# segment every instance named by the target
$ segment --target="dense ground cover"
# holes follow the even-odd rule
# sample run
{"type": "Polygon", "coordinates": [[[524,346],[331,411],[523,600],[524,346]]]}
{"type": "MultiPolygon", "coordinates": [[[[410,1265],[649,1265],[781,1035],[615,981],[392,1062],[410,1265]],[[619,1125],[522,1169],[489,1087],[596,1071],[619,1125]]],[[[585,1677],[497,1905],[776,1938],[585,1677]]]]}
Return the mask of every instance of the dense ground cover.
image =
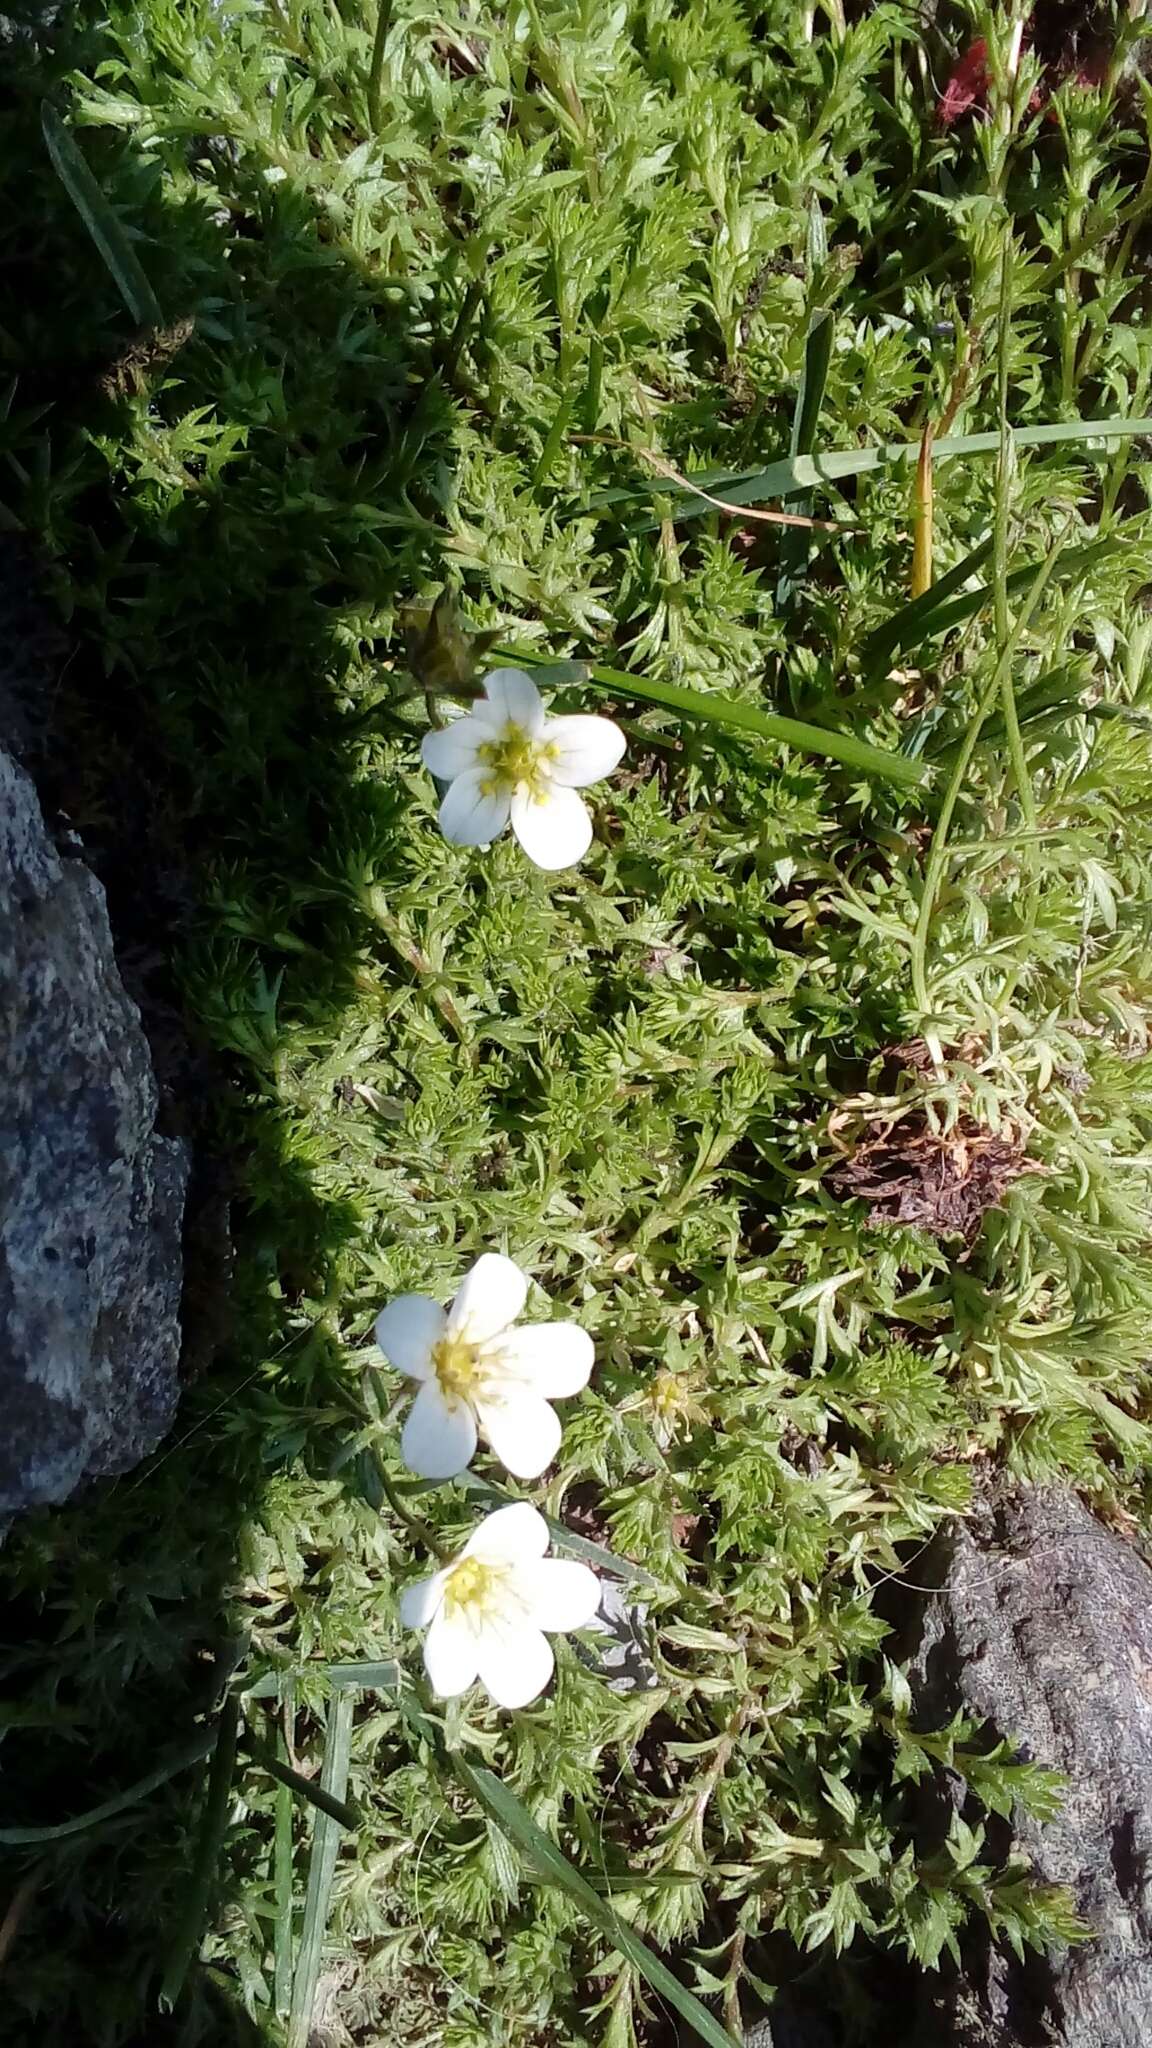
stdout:
{"type": "MultiPolygon", "coordinates": [[[[1068,1911],[982,1840],[980,1814],[1053,1789],[965,1728],[917,1734],[887,1628],[924,1544],[993,1469],[1069,1473],[1105,1515],[1140,1519],[1148,1503],[1149,783],[1147,446],[1075,427],[1148,412],[1146,95],[1126,35],[1088,83],[1026,51],[1013,79],[1008,10],[758,6],[751,0],[361,10],[309,0],[115,0],[13,57],[3,158],[3,524],[32,538],[77,648],[60,693],[75,736],[59,789],[141,943],[132,966],[156,1016],[180,1010],[173,1082],[203,1155],[229,1162],[237,1273],[221,1342],[190,1384],[177,1438],[141,1473],[14,1533],[4,1554],[5,1819],[35,1831],[114,1796],[207,1731],[232,1686],[213,1795],[202,1761],[82,1833],[9,1846],[23,1916],[6,1974],[15,2038],[217,2041],[246,2025],[455,2047],[667,2040],[667,2010],[581,1904],[524,1859],[453,1761],[485,1765],[732,2030],[768,1984],[838,1951],[837,1995],[866,2014],[876,1953],[935,1964],[974,1915],[1019,1940],[1067,1929],[1068,1911]],[[412,1486],[398,1455],[393,1376],[370,1341],[377,1309],[402,1290],[447,1295],[484,1248],[508,1250],[597,1342],[597,1369],[535,1499],[578,1537],[612,1551],[652,1685],[611,1690],[591,1637],[560,1649],[553,1693],[512,1718],[472,1697],[429,1719],[387,1685],[334,1691],[333,1663],[419,1659],[396,1596],[424,1555],[414,1515],[452,1543],[476,1520],[473,1492],[412,1486]],[[430,656],[404,615],[449,587],[468,630],[533,657],[601,662],[630,753],[594,798],[598,837],[579,871],[542,875],[505,839],[483,854],[445,847],[420,753],[430,656]],[[859,458],[925,429],[991,441],[934,464],[935,575],[987,552],[913,613],[914,463],[859,458]],[[270,1752],[311,1778],[339,1721],[357,1817],[312,1860],[316,1811],[264,1768],[270,1752]],[[775,504],[788,480],[755,472],[813,451],[847,451],[836,482],[793,471],[792,508],[838,525],[813,532],[720,513],[675,481],[689,471],[723,499],[775,504]],[[792,748],[651,702],[661,684],[814,723],[833,737],[792,748]],[[971,1785],[970,1825],[925,1829],[919,1784],[950,1761],[971,1785]],[[980,102],[949,124],[938,109],[957,52],[989,39],[980,102]],[[85,152],[99,205],[49,118],[44,98],[85,152]],[[899,755],[895,775],[853,763],[852,740],[899,755]],[[1068,432],[1017,447],[1000,423],[1068,432]]],[[[566,681],[562,708],[604,706],[589,681],[566,681]]],[[[208,1352],[202,1259],[191,1322],[208,1352]]]]}

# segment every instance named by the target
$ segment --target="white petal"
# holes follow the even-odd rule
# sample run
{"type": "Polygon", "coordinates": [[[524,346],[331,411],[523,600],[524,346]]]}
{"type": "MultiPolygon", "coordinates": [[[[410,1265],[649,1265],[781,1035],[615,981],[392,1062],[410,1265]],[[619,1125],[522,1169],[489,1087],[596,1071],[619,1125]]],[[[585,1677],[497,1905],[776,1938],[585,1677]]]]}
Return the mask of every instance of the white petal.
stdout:
{"type": "Polygon", "coordinates": [[[469,769],[453,781],[440,807],[439,822],[442,833],[449,843],[459,845],[487,845],[503,831],[510,815],[510,799],[506,792],[486,792],[487,769],[469,769]]]}
{"type": "Polygon", "coordinates": [[[537,797],[519,791],[511,799],[511,817],[514,832],[522,848],[535,865],[545,870],[556,870],[576,864],[587,851],[592,839],[592,820],[587,808],[575,790],[554,785],[537,797]]]}
{"type": "Polygon", "coordinates": [[[444,1337],[447,1319],[445,1311],[439,1303],[420,1295],[404,1295],[387,1304],[376,1320],[375,1341],[390,1363],[409,1378],[423,1380],[430,1374],[432,1347],[444,1337]]]}
{"type": "Polygon", "coordinates": [[[474,708],[472,715],[477,716],[491,729],[501,730],[510,722],[522,728],[533,738],[542,731],[545,720],[544,706],[536,686],[525,672],[512,668],[500,668],[491,672],[484,680],[485,695],[474,708]]]}
{"type": "Polygon", "coordinates": [[[448,1315],[448,1333],[479,1345],[503,1332],[521,1313],[527,1296],[528,1280],[515,1262],[501,1254],[484,1253],[465,1275],[448,1315]]]}
{"type": "Polygon", "coordinates": [[[600,1605],[601,1585],[595,1573],[582,1563],[565,1559],[542,1559],[523,1566],[517,1573],[516,1588],[524,1599],[530,1620],[539,1628],[560,1632],[582,1628],[592,1620],[600,1605]]]}
{"type": "Polygon", "coordinates": [[[432,1576],[409,1584],[402,1591],[399,1602],[399,1612],[401,1621],[405,1627],[417,1628],[426,1626],[432,1621],[442,1602],[445,1572],[438,1572],[432,1576]]]}
{"type": "Polygon", "coordinates": [[[586,1331],[572,1322],[535,1325],[524,1325],[504,1333],[491,1347],[492,1362],[498,1373],[509,1376],[548,1400],[571,1396],[582,1390],[588,1382],[594,1360],[594,1343],[586,1331]]]}
{"type": "Polygon", "coordinates": [[[485,1562],[499,1563],[541,1560],[548,1548],[549,1530],[544,1518],[529,1502],[516,1502],[491,1513],[480,1523],[466,1543],[462,1554],[476,1557],[485,1562]]]}
{"type": "Polygon", "coordinates": [[[578,788],[596,782],[611,773],[622,757],[626,747],[626,736],[612,721],[598,716],[583,715],[563,717],[547,721],[543,737],[546,743],[558,750],[550,765],[550,773],[559,785],[578,788]]]}
{"type": "Polygon", "coordinates": [[[420,1387],[406,1420],[401,1438],[401,1453],[410,1469],[421,1477],[438,1480],[454,1477],[466,1469],[476,1449],[477,1439],[476,1419],[470,1407],[462,1401],[448,1406],[436,1381],[429,1381],[420,1387]]]}
{"type": "Polygon", "coordinates": [[[529,1391],[510,1391],[499,1400],[481,1400],[477,1402],[477,1415],[483,1433],[492,1450],[511,1474],[522,1479],[537,1478],[556,1456],[562,1438],[562,1425],[556,1411],[541,1397],[529,1391]]]}
{"type": "Polygon", "coordinates": [[[451,781],[479,765],[477,749],[491,738],[487,725],[469,715],[463,715],[442,729],[428,732],[421,741],[421,753],[424,764],[433,775],[445,781],[451,781]]]}
{"type": "Polygon", "coordinates": [[[540,1694],[550,1682],[554,1668],[554,1656],[550,1645],[539,1630],[526,1624],[507,1621],[486,1625],[478,1635],[476,1647],[480,1679],[495,1702],[508,1709],[522,1708],[540,1694]]]}
{"type": "Polygon", "coordinates": [[[434,1619],[424,1643],[424,1663],[433,1688],[440,1697],[452,1697],[466,1690],[477,1678],[479,1641],[476,1633],[463,1618],[440,1613],[434,1619]]]}

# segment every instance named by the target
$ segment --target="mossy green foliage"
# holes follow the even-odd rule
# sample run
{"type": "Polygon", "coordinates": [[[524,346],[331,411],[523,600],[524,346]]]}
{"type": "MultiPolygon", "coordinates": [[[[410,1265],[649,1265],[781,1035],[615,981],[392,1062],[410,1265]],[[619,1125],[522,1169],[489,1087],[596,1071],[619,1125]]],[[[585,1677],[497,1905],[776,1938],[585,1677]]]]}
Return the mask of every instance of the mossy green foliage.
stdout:
{"type": "MultiPolygon", "coordinates": [[[[706,515],[682,524],[645,448],[681,469],[728,473],[787,455],[812,316],[833,317],[816,448],[917,437],[957,393],[958,431],[995,428],[1005,202],[1014,225],[1004,348],[1013,421],[1147,413],[1152,344],[1143,321],[1144,94],[1125,75],[1018,112],[1008,151],[994,122],[937,126],[942,41],[922,52],[916,8],[810,9],[737,0],[394,9],[369,113],[375,19],[348,4],[117,0],[14,67],[0,251],[17,284],[0,335],[8,398],[0,503],[39,544],[70,615],[96,766],[81,825],[98,840],[135,804],[184,878],[172,942],[187,1024],[228,1075],[210,1122],[238,1165],[236,1307],[231,1335],[152,1466],[11,1536],[5,1553],[6,1819],[44,1825],[98,1803],[187,1737],[232,1665],[265,1695],[250,1701],[205,1957],[171,2023],[173,2040],[218,2042],[243,2008],[275,2039],[300,1922],[312,1819],[253,1760],[280,1720],[301,1770],[319,1766],[330,1662],[418,1654],[396,1623],[396,1587],[422,1562],[381,1487],[406,1488],[372,1317],[399,1290],[448,1293],[481,1248],[505,1246],[596,1339],[599,1362],[540,1503],[645,1567],[656,1688],[627,1697],[563,1647],[554,1695],[509,1721],[472,1698],[446,1716],[448,1741],[487,1766],[729,2023],[789,1952],[887,1948],[933,1965],[974,1913],[1016,1942],[1068,1930],[1068,1912],[982,1841],[980,1811],[1052,1798],[1049,1782],[968,1727],[917,1734],[878,1606],[989,1467],[1069,1476],[1107,1510],[1141,1513],[1147,1481],[1150,730],[1144,449],[1037,451],[1008,478],[1011,568],[1102,536],[1120,543],[1047,588],[1011,670],[1035,816],[1012,775],[1011,706],[992,709],[961,792],[923,961],[931,1012],[913,1002],[913,942],[936,805],[997,655],[991,604],[886,679],[858,651],[909,593],[910,481],[879,471],[813,502],[852,531],[803,543],[706,515]],[[552,658],[580,655],[844,729],[931,762],[935,787],[912,795],[627,703],[627,764],[595,797],[599,839],[579,874],[541,876],[505,841],[483,856],[445,848],[417,753],[425,706],[403,669],[404,610],[449,585],[473,626],[552,658]],[[1010,1131],[1030,1161],[970,1244],[871,1222],[827,1183],[846,1146],[876,1128],[962,1129],[962,1118],[1010,1131]],[[141,336],[43,148],[38,100],[47,91],[71,127],[163,310],[165,329],[141,336]],[[935,1842],[915,1827],[919,1780],[952,1765],[973,1803],[935,1842]],[[884,1050],[928,1033],[941,1058],[893,1075],[884,1050]]],[[[562,1892],[540,1884],[380,1691],[359,1704],[330,1924],[333,1997],[357,2039],[462,2048],[654,2039],[638,1984],[562,1892]]],[[[16,2039],[161,2040],[154,1991],[182,1931],[204,1781],[184,1776],[93,1832],[11,1858],[37,1877],[5,1988],[16,2039]]],[[[996,461],[938,467],[938,571],[993,529],[996,461]]],[[[452,1486],[408,1497],[445,1539],[467,1532],[477,1500],[452,1486]]],[[[935,34],[1003,33],[1001,18],[952,9],[935,34]]]]}

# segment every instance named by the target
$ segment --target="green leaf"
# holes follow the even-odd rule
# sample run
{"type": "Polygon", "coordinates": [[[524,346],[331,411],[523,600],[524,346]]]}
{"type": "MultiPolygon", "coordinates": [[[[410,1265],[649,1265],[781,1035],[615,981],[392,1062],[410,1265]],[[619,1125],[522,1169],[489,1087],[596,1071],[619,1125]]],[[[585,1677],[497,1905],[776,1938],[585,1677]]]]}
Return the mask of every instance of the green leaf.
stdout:
{"type": "Polygon", "coordinates": [[[214,1725],[204,1729],[172,1758],[154,1769],[122,1792],[99,1805],[67,1821],[45,1827],[12,1827],[0,1829],[0,1846],[27,1845],[58,1841],[92,1828],[130,1808],[169,1780],[205,1757],[216,1745],[216,1729],[214,1725]]]}
{"type": "Polygon", "coordinates": [[[200,1945],[208,1917],[213,1881],[224,1845],[235,1766],[241,1707],[240,1696],[229,1692],[222,1706],[194,1863],[184,1893],[161,1982],[159,2001],[162,2009],[171,2011],[181,1994],[190,1964],[200,1945]]]}
{"type": "Polygon", "coordinates": [[[823,401],[831,358],[835,329],[831,312],[822,309],[813,314],[806,344],[803,370],[797,394],[796,413],[793,430],[793,457],[810,454],[815,444],[817,426],[823,401]]]}
{"type": "MultiPolygon", "coordinates": [[[[991,554],[992,540],[989,535],[970,553],[918,597],[902,607],[863,640],[860,652],[862,666],[866,674],[882,669],[897,652],[906,652],[919,646],[936,631],[932,623],[936,613],[944,602],[963,590],[970,577],[982,567],[991,554]]],[[[988,592],[983,588],[979,594],[981,603],[988,592]]]]}
{"type": "MultiPolygon", "coordinates": [[[[818,306],[810,312],[803,365],[796,397],[789,453],[792,458],[811,453],[815,446],[817,429],[830,365],[836,325],[829,308],[818,306]]],[[[781,568],[776,590],[776,601],[779,608],[789,604],[811,551],[811,533],[807,529],[789,528],[780,537],[781,568]]],[[[814,195],[810,203],[807,245],[807,262],[810,279],[820,276],[827,261],[826,229],[819,201],[814,195]]],[[[805,496],[795,507],[803,516],[812,516],[811,499],[805,496]]]]}
{"type": "Polygon", "coordinates": [[[457,1776],[491,1818],[504,1830],[539,1877],[565,1891],[661,1998],[666,2000],[710,2048],[739,2048],[732,2036],[600,1895],[537,1824],[521,1801],[488,1768],[467,1763],[457,1751],[448,1758],[457,1776]]]}
{"type": "MultiPolygon", "coordinates": [[[[318,1813],[314,1829],[301,1942],[294,1978],[288,2032],[288,2048],[307,2048],[311,2032],[339,1841],[338,1823],[326,1812],[318,1813]]],[[[342,1803],[348,1778],[354,1697],[349,1688],[336,1689],[331,1697],[321,1776],[321,1790],[342,1803]]]]}
{"type": "Polygon", "coordinates": [[[347,1802],[334,1796],[325,1789],[323,1783],[314,1782],[262,1748],[257,1753],[258,1764],[283,1787],[296,1794],[333,1820],[343,1830],[354,1831],[360,1824],[360,1817],[356,1808],[347,1802]]]}
{"type": "MultiPolygon", "coordinates": [[[[602,665],[589,664],[588,678],[591,685],[615,696],[628,696],[678,712],[684,717],[760,739],[785,744],[797,750],[834,759],[857,772],[910,788],[926,782],[928,771],[921,763],[902,755],[890,753],[845,734],[762,711],[721,694],[705,694],[602,665]]],[[[536,658],[530,650],[503,647],[494,651],[504,660],[533,664],[536,658]]]]}
{"type": "Polygon", "coordinates": [[[906,1675],[900,1667],[885,1657],[883,1663],[885,1678],[885,1686],[895,1712],[902,1716],[911,1713],[913,1701],[911,1687],[906,1675]]]}
{"type": "Polygon", "coordinates": [[[393,1689],[402,1681],[402,1666],[395,1660],[327,1664],[325,1671],[332,1688],[393,1689]]]}
{"type": "MultiPolygon", "coordinates": [[[[956,569],[931,587],[916,604],[926,607],[914,622],[907,617],[914,607],[909,606],[863,644],[866,662],[871,654],[873,667],[886,664],[894,653],[908,653],[912,647],[944,633],[977,614],[991,599],[994,590],[990,583],[952,597],[943,587],[959,574],[956,569]],[[878,658],[873,651],[878,644],[882,650],[878,658]],[[887,647],[880,636],[887,636],[887,647]]],[[[1063,553],[1057,570],[1056,581],[1082,572],[1127,543],[1117,535],[1063,553]]],[[[1009,572],[1005,582],[1009,594],[1028,589],[1040,566],[1032,562],[1009,572]]]]}
{"type": "Polygon", "coordinates": [[[844,1781],[825,1769],[821,1773],[826,1800],[850,1827],[855,1823],[857,1807],[856,1800],[844,1781]]]}
{"type": "Polygon", "coordinates": [[[159,328],[164,322],[160,306],[128,238],[74,138],[47,101],[41,108],[42,129],[52,164],[101,255],[130,313],[141,327],[159,328]]]}
{"type": "MultiPolygon", "coordinates": [[[[879,469],[913,467],[921,454],[919,441],[829,451],[819,456],[803,455],[785,457],[760,470],[704,472],[687,480],[697,488],[721,493],[728,502],[739,505],[778,500],[831,485],[879,469]]],[[[1057,445],[1081,445],[1087,458],[1111,453],[1109,446],[1092,446],[1152,433],[1152,416],[1134,418],[1078,420],[1011,429],[1011,440],[1016,449],[1057,445]]],[[[593,503],[597,508],[622,499],[645,500],[657,490],[673,499],[673,517],[677,523],[702,516],[714,508],[663,480],[656,485],[640,478],[630,487],[601,494],[593,503]]],[[[933,444],[934,463],[968,455],[996,454],[1001,441],[998,431],[946,437],[933,444]]],[[[650,519],[635,530],[655,530],[660,521],[650,519]]]]}
{"type": "MultiPolygon", "coordinates": [[[[277,1791],[273,1856],[275,1913],[273,1947],[273,2008],[278,2019],[287,2020],[291,2009],[294,1893],[293,1830],[293,1797],[289,1787],[282,1783],[277,1791]]],[[[286,1763],[286,1746],[282,1730],[278,1736],[279,1760],[286,1763]]]]}
{"type": "Polygon", "coordinates": [[[580,1906],[587,1918],[711,2048],[741,2048],[734,2038],[602,1897],[539,1826],[524,1805],[492,1771],[467,1762],[458,1750],[446,1750],[437,1727],[408,1693],[400,1693],[399,1705],[412,1730],[435,1750],[486,1813],[517,1847],[533,1874],[562,1890],[580,1906]]]}

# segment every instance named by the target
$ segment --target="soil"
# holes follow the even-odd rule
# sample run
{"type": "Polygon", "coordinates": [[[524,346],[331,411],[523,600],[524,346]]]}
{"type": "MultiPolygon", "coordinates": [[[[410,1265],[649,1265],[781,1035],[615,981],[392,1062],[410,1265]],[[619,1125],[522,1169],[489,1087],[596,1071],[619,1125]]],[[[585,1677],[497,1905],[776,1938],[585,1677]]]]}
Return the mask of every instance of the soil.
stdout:
{"type": "MultiPolygon", "coordinates": [[[[923,1104],[912,1097],[905,1109],[890,1102],[876,1107],[850,1142],[849,1157],[827,1177],[831,1190],[845,1199],[859,1198],[868,1202],[870,1223],[920,1226],[942,1240],[959,1238],[972,1245],[987,1211],[999,1205],[1008,1187],[1022,1175],[1043,1170],[1027,1156],[1026,1135],[1017,1127],[990,1128],[963,1111],[947,1129],[938,1128],[923,1104]]],[[[932,1068],[928,1048],[918,1041],[889,1050],[888,1068],[895,1082],[901,1074],[923,1076],[932,1068]]]]}

